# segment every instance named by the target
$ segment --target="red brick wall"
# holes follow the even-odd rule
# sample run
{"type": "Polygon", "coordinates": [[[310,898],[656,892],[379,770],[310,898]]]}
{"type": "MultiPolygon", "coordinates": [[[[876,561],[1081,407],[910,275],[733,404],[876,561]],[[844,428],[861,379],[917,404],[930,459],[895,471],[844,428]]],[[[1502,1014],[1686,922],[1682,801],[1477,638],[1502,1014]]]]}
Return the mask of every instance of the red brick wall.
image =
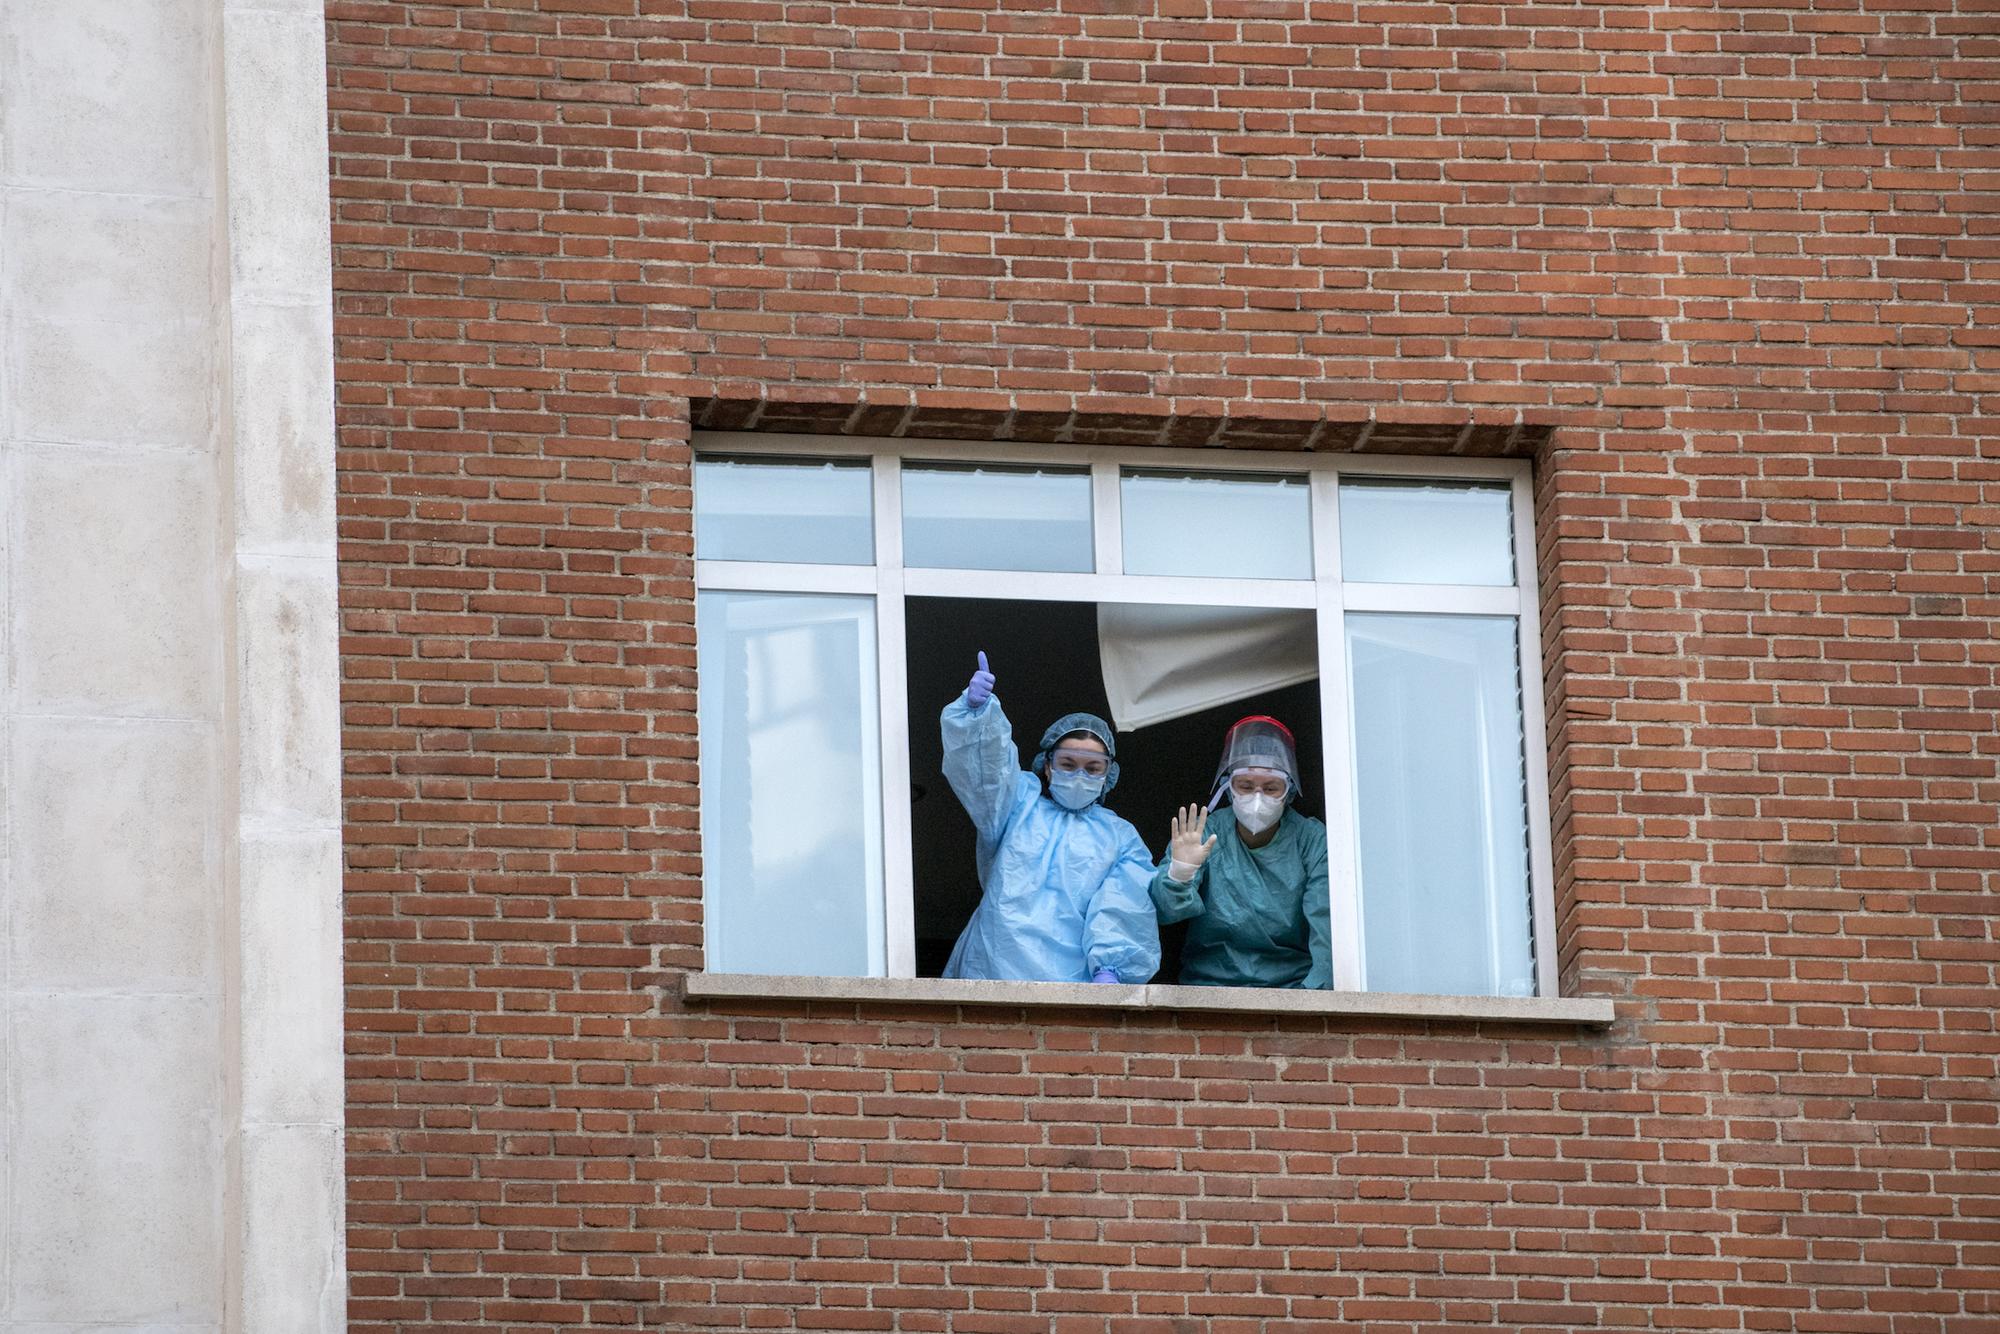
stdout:
{"type": "Polygon", "coordinates": [[[2000,1044],[1994,1029],[2000,860],[2000,435],[1991,427],[1999,321],[2000,11],[1991,0],[1763,4],[798,4],[640,0],[329,3],[346,670],[352,1325],[360,1331],[801,1328],[985,1331],[1676,1328],[1963,1334],[2000,1328],[2000,1044]],[[1620,999],[1610,1035],[1379,1022],[680,1004],[675,982],[699,952],[686,439],[692,399],[715,425],[1534,453],[1538,475],[1563,956],[1571,989],[1620,999]]]}

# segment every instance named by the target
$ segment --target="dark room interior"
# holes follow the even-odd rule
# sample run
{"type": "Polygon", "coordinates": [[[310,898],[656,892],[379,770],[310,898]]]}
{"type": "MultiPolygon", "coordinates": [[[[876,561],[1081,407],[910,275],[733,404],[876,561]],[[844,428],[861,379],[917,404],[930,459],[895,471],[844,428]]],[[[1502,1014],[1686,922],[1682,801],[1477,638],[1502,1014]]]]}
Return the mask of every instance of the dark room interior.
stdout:
{"type": "MultiPolygon", "coordinates": [[[[1006,710],[1025,769],[1045,727],[1067,712],[1088,711],[1109,718],[1098,645],[1097,607],[1087,603],[911,597],[906,602],[910,759],[918,975],[939,977],[959,932],[978,903],[974,829],[943,777],[938,712],[962,690],[983,650],[997,679],[995,694],[1006,710]]],[[[1226,728],[1242,716],[1268,713],[1294,731],[1304,787],[1294,808],[1315,818],[1323,815],[1321,726],[1318,682],[1309,681],[1117,735],[1121,777],[1105,805],[1134,824],[1155,858],[1165,852],[1171,816],[1182,805],[1207,801],[1226,728]]],[[[1163,960],[1158,982],[1174,982],[1185,923],[1162,930],[1163,960]]]]}

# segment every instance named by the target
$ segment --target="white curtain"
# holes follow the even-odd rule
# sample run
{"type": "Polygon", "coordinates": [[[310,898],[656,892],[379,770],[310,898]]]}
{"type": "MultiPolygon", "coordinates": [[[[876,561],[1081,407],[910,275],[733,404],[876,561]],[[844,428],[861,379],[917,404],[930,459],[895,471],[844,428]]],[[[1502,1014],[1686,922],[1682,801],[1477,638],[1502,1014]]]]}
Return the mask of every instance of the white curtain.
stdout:
{"type": "Polygon", "coordinates": [[[1318,678],[1315,615],[1308,610],[1165,605],[1099,604],[1098,615],[1103,678],[1115,729],[1125,732],[1318,678]]]}

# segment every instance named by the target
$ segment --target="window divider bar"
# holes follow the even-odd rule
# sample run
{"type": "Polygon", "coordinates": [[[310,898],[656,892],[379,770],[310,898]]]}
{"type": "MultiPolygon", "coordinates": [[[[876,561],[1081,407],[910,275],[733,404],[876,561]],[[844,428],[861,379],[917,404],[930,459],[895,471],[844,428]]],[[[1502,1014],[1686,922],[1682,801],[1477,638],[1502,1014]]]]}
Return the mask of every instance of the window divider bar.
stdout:
{"type": "Polygon", "coordinates": [[[865,565],[793,564],[732,561],[698,560],[695,564],[695,587],[706,590],[858,594],[876,593],[878,582],[877,567],[865,565]]]}
{"type": "Polygon", "coordinates": [[[873,460],[876,560],[873,574],[876,609],[883,871],[885,967],[888,978],[913,978],[916,974],[914,911],[913,833],[911,823],[905,596],[902,539],[900,459],[879,453],[873,460]]]}
{"type": "MultiPolygon", "coordinates": [[[[1312,581],[1083,574],[1079,573],[910,568],[897,565],[899,594],[914,596],[1181,604],[1195,602],[1213,605],[1306,609],[1319,605],[1319,596],[1312,581]]],[[[696,561],[696,588],[730,591],[872,594],[879,592],[881,566],[817,565],[724,561],[696,561]]],[[[1515,614],[1511,599],[1505,612],[1492,614],[1515,614]]]]}
{"type": "Polygon", "coordinates": [[[1096,573],[1100,575],[1119,575],[1123,573],[1122,558],[1122,514],[1120,506],[1120,467],[1116,461],[1098,461],[1091,464],[1094,557],[1096,573]]]}
{"type": "Polygon", "coordinates": [[[1325,821],[1328,837],[1332,987],[1341,991],[1365,991],[1353,750],[1344,628],[1344,603],[1341,576],[1337,473],[1317,472],[1310,479],[1317,600],[1316,633],[1319,664],[1325,821]]]}
{"type": "Polygon", "coordinates": [[[1525,469],[1513,478],[1512,493],[1518,616],[1517,641],[1520,657],[1525,792],[1528,810],[1530,890],[1537,995],[1551,999],[1561,995],[1555,912],[1549,772],[1538,581],[1531,476],[1525,469]]]}
{"type": "Polygon", "coordinates": [[[1346,583],[1341,591],[1344,608],[1350,611],[1383,612],[1429,615],[1481,615],[1513,617],[1519,615],[1523,604],[1519,587],[1367,583],[1346,583]]]}
{"type": "Polygon", "coordinates": [[[1184,605],[1189,604],[1304,609],[1318,605],[1314,582],[1305,580],[1199,579],[1177,576],[1092,575],[1080,573],[911,569],[904,571],[904,591],[912,596],[1184,605]]]}

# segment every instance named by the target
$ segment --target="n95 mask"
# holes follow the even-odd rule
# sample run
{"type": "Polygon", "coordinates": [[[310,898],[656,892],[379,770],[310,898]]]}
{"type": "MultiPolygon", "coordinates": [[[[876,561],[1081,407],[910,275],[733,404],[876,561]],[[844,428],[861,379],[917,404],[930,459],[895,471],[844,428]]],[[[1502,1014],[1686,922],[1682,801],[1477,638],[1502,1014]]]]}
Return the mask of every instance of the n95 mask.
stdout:
{"type": "Polygon", "coordinates": [[[1238,824],[1252,835],[1261,833],[1276,823],[1281,816],[1285,804],[1282,798],[1274,797],[1264,793],[1257,793],[1252,795],[1235,794],[1232,799],[1232,808],[1238,824]]]}

